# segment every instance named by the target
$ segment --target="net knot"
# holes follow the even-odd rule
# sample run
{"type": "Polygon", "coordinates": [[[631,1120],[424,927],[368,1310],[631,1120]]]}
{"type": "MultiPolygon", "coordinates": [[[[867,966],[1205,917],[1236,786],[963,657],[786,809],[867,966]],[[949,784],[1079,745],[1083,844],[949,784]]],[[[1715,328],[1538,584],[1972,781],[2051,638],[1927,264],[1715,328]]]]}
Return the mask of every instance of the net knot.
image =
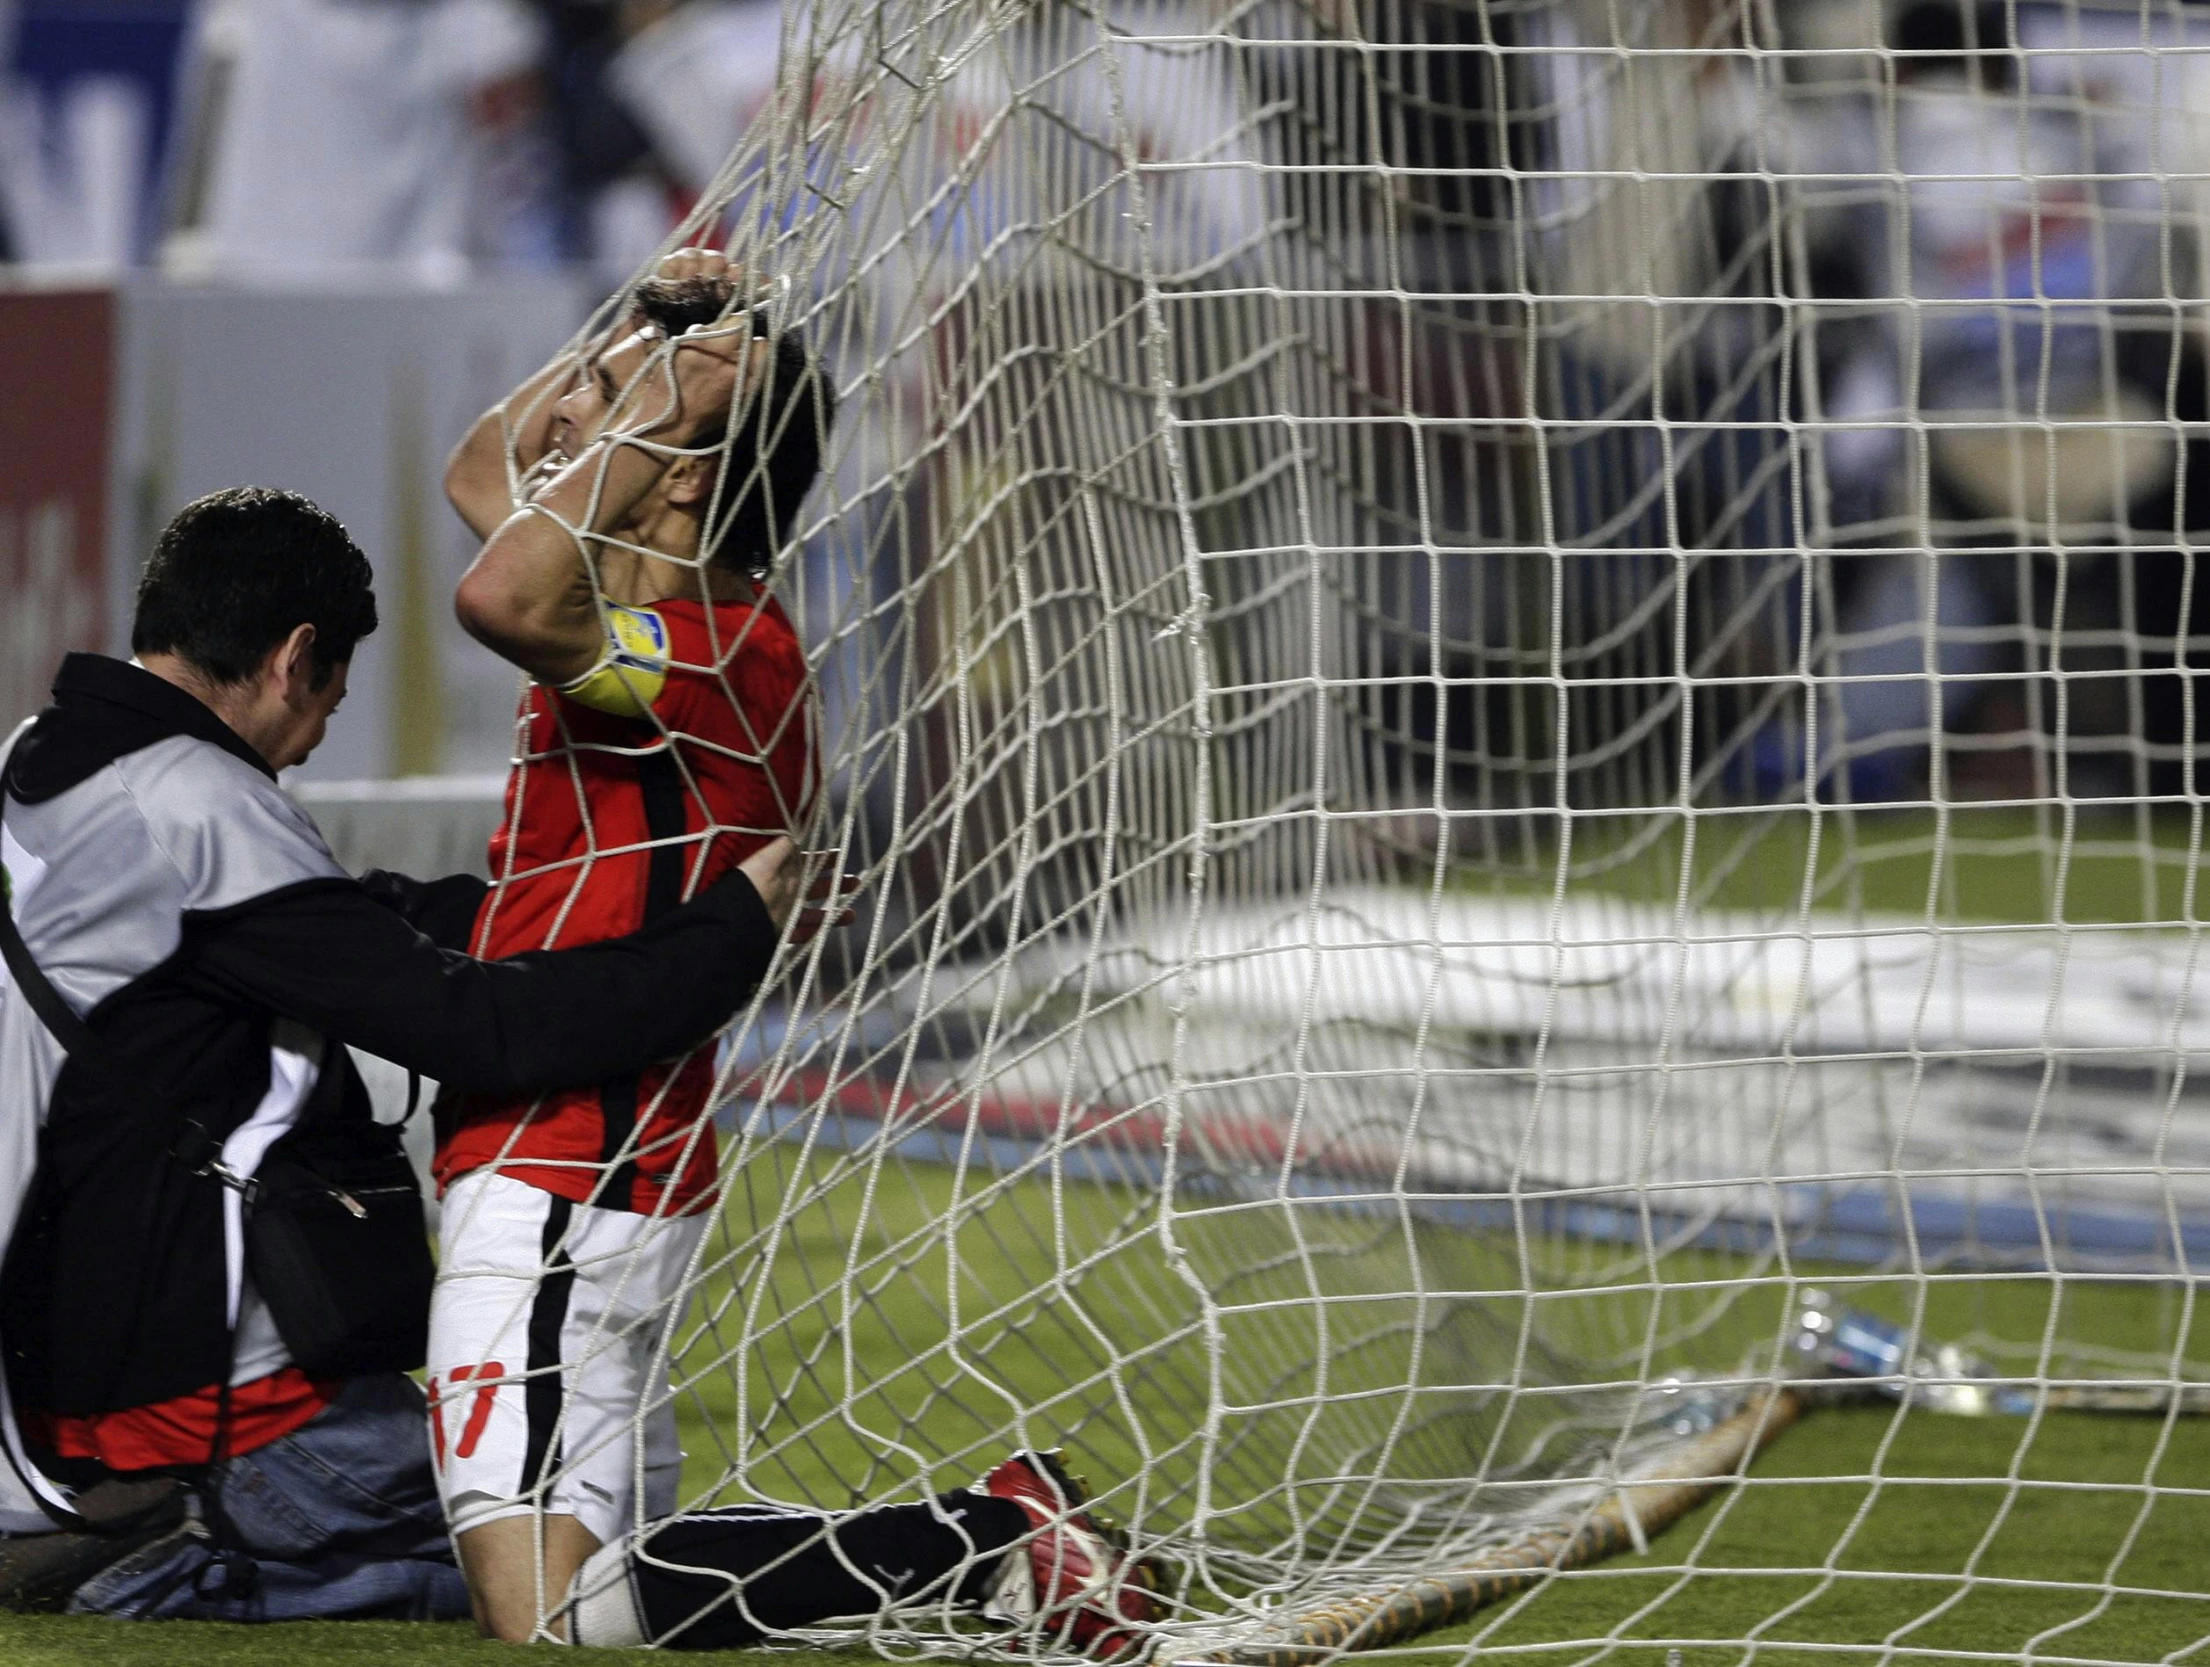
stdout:
{"type": "Polygon", "coordinates": [[[1189,606],[1177,614],[1156,632],[1153,640],[1162,642],[1178,636],[1185,636],[1194,642],[1201,642],[1205,636],[1207,614],[1210,606],[1210,595],[1199,589],[1193,596],[1189,606]]]}

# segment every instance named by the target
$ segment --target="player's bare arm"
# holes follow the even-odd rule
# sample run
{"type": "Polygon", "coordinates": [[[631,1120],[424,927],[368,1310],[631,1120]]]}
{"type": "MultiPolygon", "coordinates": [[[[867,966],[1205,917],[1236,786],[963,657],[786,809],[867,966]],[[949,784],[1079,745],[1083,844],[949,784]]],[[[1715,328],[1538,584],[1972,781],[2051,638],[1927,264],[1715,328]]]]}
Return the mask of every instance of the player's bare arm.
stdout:
{"type": "MultiPolygon", "coordinates": [[[[526,496],[530,479],[550,457],[573,456],[597,431],[579,432],[575,411],[562,412],[574,394],[585,394],[585,404],[597,404],[600,423],[617,402],[623,386],[606,364],[609,354],[637,341],[642,322],[633,308],[625,308],[610,326],[578,350],[565,349],[479,417],[448,460],[444,486],[449,500],[477,538],[488,538],[526,496]]],[[[674,251],[661,262],[655,276],[669,281],[690,278],[727,279],[728,258],[718,250],[688,248],[674,251]]]]}
{"type": "MultiPolygon", "coordinates": [[[[543,683],[562,686],[590,673],[607,652],[606,629],[596,594],[632,605],[663,599],[699,582],[689,567],[714,481],[713,447],[740,384],[762,351],[747,327],[693,331],[671,346],[636,337],[599,360],[598,373],[626,379],[610,405],[613,428],[595,434],[525,506],[504,519],[464,577],[456,595],[456,612],[472,635],[543,683]],[[595,591],[583,539],[615,540],[603,545],[595,591]]],[[[573,408],[562,422],[580,440],[580,416],[573,408]]],[[[563,407],[585,407],[582,400],[563,400],[563,407]]]]}

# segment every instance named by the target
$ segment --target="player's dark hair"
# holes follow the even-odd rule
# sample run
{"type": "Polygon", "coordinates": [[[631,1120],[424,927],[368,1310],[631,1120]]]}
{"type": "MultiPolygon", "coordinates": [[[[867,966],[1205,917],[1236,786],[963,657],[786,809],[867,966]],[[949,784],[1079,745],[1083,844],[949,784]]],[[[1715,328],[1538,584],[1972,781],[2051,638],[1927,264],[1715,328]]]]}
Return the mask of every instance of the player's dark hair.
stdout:
{"type": "MultiPolygon", "coordinates": [[[[821,444],[834,420],[835,395],[795,332],[773,336],[765,380],[727,432],[730,446],[721,460],[705,558],[755,575],[765,571],[792,531],[801,504],[821,471],[821,444]]],[[[734,293],[728,279],[702,276],[649,280],[639,285],[632,299],[638,313],[672,339],[691,328],[722,321],[734,293]]],[[[721,441],[727,419],[716,416],[686,442],[695,448],[721,441]]],[[[767,335],[766,315],[756,310],[751,315],[754,334],[767,335]]]]}
{"type": "MultiPolygon", "coordinates": [[[[706,554],[708,560],[755,574],[763,573],[792,533],[800,507],[821,471],[821,445],[834,419],[836,396],[796,335],[788,333],[774,338],[764,381],[735,421],[720,468],[706,554]]],[[[719,438],[718,432],[700,436],[693,445],[719,438]]]]}
{"type": "MultiPolygon", "coordinates": [[[[733,287],[727,279],[701,275],[684,278],[645,280],[634,292],[633,303],[637,312],[671,339],[693,327],[711,325],[721,320],[732,298],[733,287]]],[[[754,333],[764,333],[764,321],[755,313],[754,333]]]]}
{"type": "Polygon", "coordinates": [[[210,493],[183,507],[163,531],[139,583],[132,637],[134,654],[175,653],[218,686],[247,680],[301,623],[314,625],[314,685],[318,690],[378,624],[370,564],[337,519],[299,494],[267,487],[237,487],[210,493]]]}

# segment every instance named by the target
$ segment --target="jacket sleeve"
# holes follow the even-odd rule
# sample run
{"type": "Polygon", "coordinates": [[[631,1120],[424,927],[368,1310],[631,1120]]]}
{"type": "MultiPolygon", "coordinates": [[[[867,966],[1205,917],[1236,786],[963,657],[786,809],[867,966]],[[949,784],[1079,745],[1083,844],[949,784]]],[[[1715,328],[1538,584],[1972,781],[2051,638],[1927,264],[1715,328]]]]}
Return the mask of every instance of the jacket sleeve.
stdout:
{"type": "Polygon", "coordinates": [[[691,1048],[732,1015],[759,984],[780,935],[750,880],[738,871],[692,901],[631,935],[579,948],[484,961],[443,949],[352,880],[299,884],[217,913],[186,917],[191,977],[225,999],[246,1001],[461,1090],[494,1092],[541,1092],[603,1081],[691,1048]]]}
{"type": "Polygon", "coordinates": [[[489,887],[486,881],[467,874],[455,875],[432,881],[422,881],[390,871],[371,869],[359,876],[361,885],[373,899],[395,913],[442,949],[465,951],[469,948],[480,907],[489,887]]]}

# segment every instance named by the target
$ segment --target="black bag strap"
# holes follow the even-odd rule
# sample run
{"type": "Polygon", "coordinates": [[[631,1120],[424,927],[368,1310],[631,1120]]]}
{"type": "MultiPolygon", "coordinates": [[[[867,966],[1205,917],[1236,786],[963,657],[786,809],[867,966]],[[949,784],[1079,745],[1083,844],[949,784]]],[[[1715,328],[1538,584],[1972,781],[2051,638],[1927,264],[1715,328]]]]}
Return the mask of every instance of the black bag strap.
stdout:
{"type": "MultiPolygon", "coordinates": [[[[12,886],[0,868],[0,957],[8,969],[11,988],[18,992],[72,1058],[92,1046],[92,1033],[37,966],[14,920],[12,886]]],[[[36,1478],[24,1475],[12,1451],[8,1455],[10,1466],[44,1513],[61,1528],[83,1531],[91,1526],[80,1514],[52,1502],[36,1478]]],[[[6,760],[0,762],[0,822],[4,822],[6,800],[5,779],[14,754],[11,748],[6,760]]]]}
{"type": "MultiPolygon", "coordinates": [[[[14,920],[11,894],[0,909],[0,957],[4,957],[13,987],[18,990],[51,1034],[71,1057],[97,1067],[107,1063],[97,1053],[91,1030],[63,998],[36,963],[14,920]]],[[[6,797],[4,785],[6,766],[0,764],[0,820],[4,820],[6,797]]]]}
{"type": "MultiPolygon", "coordinates": [[[[14,920],[12,890],[0,881],[0,958],[4,958],[13,988],[19,992],[72,1061],[106,1076],[112,1085],[134,1086],[99,1047],[88,1025],[68,1004],[38,965],[14,920]]],[[[211,1445],[207,1484],[199,1489],[214,1544],[213,1563],[224,1582],[241,1581],[245,1591],[251,1590],[250,1560],[235,1546],[236,1537],[219,1502],[213,1475],[228,1456],[232,1412],[230,1374],[235,1360],[236,1332],[232,1327],[218,1397],[216,1427],[211,1445]],[[249,1567],[242,1577],[236,1565],[242,1561],[249,1567]]],[[[176,1154],[198,1173],[210,1173],[230,1185],[238,1180],[219,1161],[220,1147],[197,1121],[190,1121],[176,1154]]],[[[82,1530],[92,1526],[77,1513],[54,1506],[29,1478],[22,1478],[44,1510],[61,1527],[82,1530]]],[[[7,774],[13,750],[0,766],[0,825],[4,825],[7,774]]]]}
{"type": "MultiPolygon", "coordinates": [[[[103,1077],[110,1088],[134,1096],[156,1099],[161,1097],[127,1075],[99,1045],[88,1025],[70,1006],[33,958],[12,915],[12,897],[0,910],[0,959],[4,959],[13,985],[73,1062],[103,1077]]],[[[233,1174],[220,1160],[221,1147],[197,1120],[188,1118],[172,1154],[196,1174],[208,1174],[251,1198],[251,1181],[233,1174]]],[[[0,761],[0,824],[4,824],[6,763],[0,761]]]]}

